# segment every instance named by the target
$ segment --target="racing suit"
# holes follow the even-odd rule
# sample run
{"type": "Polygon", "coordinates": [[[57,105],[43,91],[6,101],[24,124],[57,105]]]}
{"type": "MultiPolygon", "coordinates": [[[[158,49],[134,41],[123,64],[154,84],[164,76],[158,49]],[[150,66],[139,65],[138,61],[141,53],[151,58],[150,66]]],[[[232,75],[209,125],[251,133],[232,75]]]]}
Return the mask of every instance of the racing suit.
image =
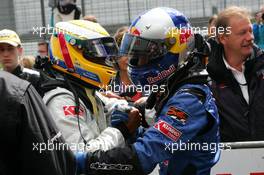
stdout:
{"type": "Polygon", "coordinates": [[[65,144],[64,140],[60,135],[48,111],[41,98],[31,84],[4,71],[0,71],[0,112],[1,110],[0,119],[0,134],[1,138],[0,151],[0,175],[15,175],[19,174],[40,175],[72,175],[75,171],[75,162],[73,154],[70,150],[54,149],[44,149],[44,146],[47,146],[48,142],[52,140],[57,144],[65,144]],[[43,150],[40,153],[40,145],[42,145],[43,150]]]}
{"type": "Polygon", "coordinates": [[[126,138],[128,134],[124,127],[108,127],[110,124],[110,119],[106,119],[101,101],[95,96],[94,90],[86,89],[87,100],[91,102],[92,106],[92,110],[86,105],[82,99],[80,99],[80,111],[78,117],[75,111],[76,103],[72,92],[64,88],[57,87],[57,88],[45,93],[43,99],[45,103],[49,109],[58,127],[61,131],[68,144],[72,145],[72,151],[80,151],[85,149],[87,151],[93,152],[96,150],[100,149],[105,151],[114,147],[123,146],[126,138]],[[88,144],[84,145],[82,135],[87,143],[88,144]],[[98,112],[91,112],[93,110],[98,112]]]}
{"type": "Polygon", "coordinates": [[[79,168],[87,174],[148,174],[154,169],[156,165],[160,163],[160,174],[169,175],[167,174],[180,175],[208,175],[212,166],[218,161],[220,153],[218,148],[219,138],[218,127],[219,121],[217,109],[209,87],[207,85],[195,84],[185,84],[172,94],[162,108],[161,112],[157,114],[156,123],[145,132],[142,138],[138,138],[134,144],[121,148],[115,148],[106,152],[99,150],[93,153],[79,153],[76,155],[79,168]],[[186,90],[194,88],[201,90],[205,95],[203,102],[195,95],[186,90]],[[195,144],[197,147],[190,146],[195,144]]]}

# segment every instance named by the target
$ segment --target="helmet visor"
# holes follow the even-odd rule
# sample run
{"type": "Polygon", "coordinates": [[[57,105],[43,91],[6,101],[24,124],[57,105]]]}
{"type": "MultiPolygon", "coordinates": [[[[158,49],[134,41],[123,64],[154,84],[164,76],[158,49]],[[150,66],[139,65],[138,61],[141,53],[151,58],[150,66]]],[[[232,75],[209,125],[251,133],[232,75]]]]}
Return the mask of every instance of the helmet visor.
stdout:
{"type": "Polygon", "coordinates": [[[129,63],[135,66],[142,66],[148,64],[157,58],[167,53],[167,47],[164,40],[153,40],[147,39],[137,36],[132,35],[128,33],[126,33],[123,37],[119,52],[121,56],[122,55],[128,55],[129,57],[129,63]]]}
{"type": "Polygon", "coordinates": [[[112,59],[118,55],[118,48],[114,39],[110,37],[104,37],[106,38],[102,38],[87,40],[83,42],[83,55],[86,59],[96,63],[103,64],[108,66],[112,66],[112,59]]]}

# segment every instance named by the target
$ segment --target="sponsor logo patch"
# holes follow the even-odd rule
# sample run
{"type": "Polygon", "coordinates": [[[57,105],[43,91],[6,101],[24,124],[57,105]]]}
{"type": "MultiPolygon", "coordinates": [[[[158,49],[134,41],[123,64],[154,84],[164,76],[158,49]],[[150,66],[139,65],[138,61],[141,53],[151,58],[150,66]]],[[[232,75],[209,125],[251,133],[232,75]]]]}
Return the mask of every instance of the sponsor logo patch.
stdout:
{"type": "Polygon", "coordinates": [[[175,142],[179,139],[182,134],[181,132],[166,122],[161,120],[157,122],[154,126],[154,128],[161,132],[161,133],[175,142]]]}
{"type": "Polygon", "coordinates": [[[166,70],[164,70],[158,73],[157,76],[153,77],[148,77],[147,80],[149,84],[154,84],[154,83],[159,81],[167,77],[173,73],[173,71],[174,73],[176,69],[174,65],[172,65],[166,70]]]}
{"type": "Polygon", "coordinates": [[[131,165],[115,164],[109,164],[97,162],[96,163],[92,163],[90,166],[91,169],[100,170],[110,170],[125,171],[129,171],[133,170],[133,166],[131,165]]]}
{"type": "Polygon", "coordinates": [[[166,114],[169,116],[170,116],[175,119],[183,123],[184,125],[188,117],[186,113],[178,109],[173,106],[170,106],[166,114]]]}
{"type": "MultiPolygon", "coordinates": [[[[66,116],[73,116],[77,115],[77,114],[75,110],[76,106],[63,106],[64,114],[66,116]]],[[[81,107],[80,106],[79,112],[79,116],[82,116],[83,118],[84,114],[84,109],[81,107]]]]}

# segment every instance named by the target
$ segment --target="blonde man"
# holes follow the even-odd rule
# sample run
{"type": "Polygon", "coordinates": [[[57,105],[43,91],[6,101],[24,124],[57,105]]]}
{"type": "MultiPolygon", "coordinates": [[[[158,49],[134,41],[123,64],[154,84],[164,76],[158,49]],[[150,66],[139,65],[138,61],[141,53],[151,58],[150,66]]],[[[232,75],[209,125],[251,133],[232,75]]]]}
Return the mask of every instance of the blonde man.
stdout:
{"type": "Polygon", "coordinates": [[[222,141],[227,142],[241,141],[260,140],[264,140],[264,119],[263,115],[264,111],[263,105],[264,101],[264,76],[263,72],[264,60],[263,62],[264,55],[262,51],[252,44],[254,38],[249,14],[246,9],[234,6],[223,10],[218,16],[216,23],[217,39],[220,43],[213,47],[207,68],[209,74],[213,80],[212,86],[212,90],[218,105],[221,123],[220,132],[222,141]]]}

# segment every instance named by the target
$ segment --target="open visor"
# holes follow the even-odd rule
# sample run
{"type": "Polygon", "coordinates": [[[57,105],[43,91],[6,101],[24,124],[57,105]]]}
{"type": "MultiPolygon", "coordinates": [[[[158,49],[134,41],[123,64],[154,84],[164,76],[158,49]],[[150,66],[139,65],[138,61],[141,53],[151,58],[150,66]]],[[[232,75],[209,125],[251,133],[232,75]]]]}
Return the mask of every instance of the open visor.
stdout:
{"type": "Polygon", "coordinates": [[[88,60],[96,63],[105,65],[110,66],[112,66],[112,59],[118,55],[118,48],[114,39],[110,37],[106,37],[104,38],[93,39],[89,40],[83,41],[82,45],[83,47],[83,56],[88,60]]]}
{"type": "Polygon", "coordinates": [[[151,40],[147,39],[137,36],[132,35],[128,33],[125,33],[123,37],[119,52],[121,56],[124,55],[128,55],[130,64],[137,66],[145,65],[148,64],[156,58],[161,56],[167,53],[167,47],[165,44],[165,40],[151,40]]]}

